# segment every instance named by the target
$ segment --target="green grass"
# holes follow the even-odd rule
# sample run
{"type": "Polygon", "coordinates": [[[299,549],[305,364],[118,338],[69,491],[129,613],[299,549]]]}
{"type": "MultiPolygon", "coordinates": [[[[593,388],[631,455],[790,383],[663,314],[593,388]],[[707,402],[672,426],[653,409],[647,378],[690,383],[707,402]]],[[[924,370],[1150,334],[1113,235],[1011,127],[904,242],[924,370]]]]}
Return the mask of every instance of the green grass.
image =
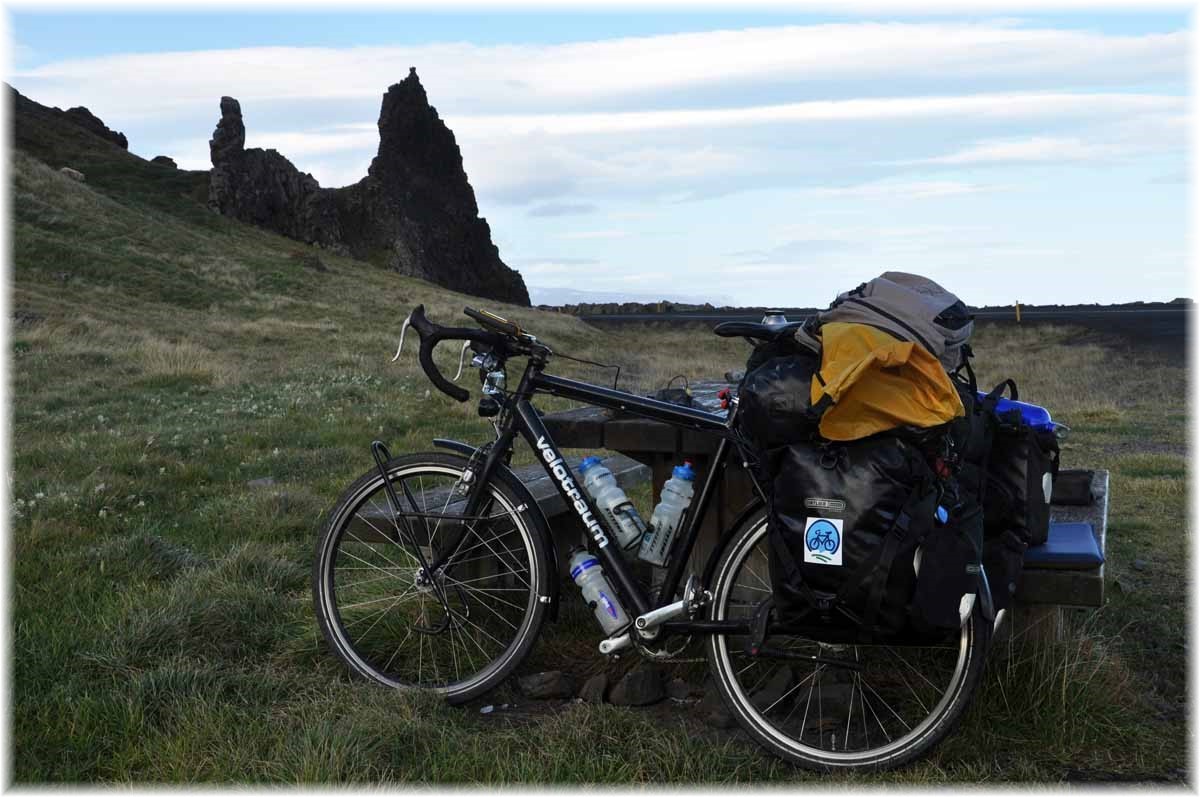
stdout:
{"type": "MultiPolygon", "coordinates": [[[[640,327],[594,329],[569,317],[468,299],[373,266],[321,253],[331,272],[320,274],[296,262],[303,245],[224,220],[203,208],[194,179],[77,145],[88,183],[76,184],[19,151],[13,155],[14,308],[44,318],[12,329],[13,771],[16,782],[228,782],[649,783],[825,781],[763,754],[742,736],[708,730],[689,709],[638,710],[565,704],[490,716],[351,681],[318,640],[306,585],[316,527],[343,487],[369,467],[368,441],[383,438],[395,452],[426,449],[433,435],[483,441],[490,431],[469,403],[461,406],[431,390],[410,354],[389,365],[401,320],[420,301],[436,321],[459,323],[462,304],[484,304],[518,320],[560,352],[623,364],[622,386],[647,391],[677,373],[708,378],[744,363],[746,346],[695,329],[640,327]],[[269,475],[276,483],[257,489],[248,482],[269,475]]],[[[1073,329],[983,327],[975,343],[983,383],[1013,375],[1028,398],[1047,404],[1074,431],[1064,447],[1064,463],[1113,471],[1107,606],[1074,622],[1066,641],[997,650],[974,711],[934,756],[900,772],[839,781],[895,783],[1058,781],[1065,778],[1178,777],[1185,763],[1186,371],[1180,362],[1087,342],[1073,329]]],[[[557,667],[584,675],[602,669],[587,611],[573,605],[545,634],[523,671],[557,667]]],[[[605,373],[560,360],[557,372],[603,381],[605,373]]],[[[488,702],[515,698],[507,684],[488,702]]]]}

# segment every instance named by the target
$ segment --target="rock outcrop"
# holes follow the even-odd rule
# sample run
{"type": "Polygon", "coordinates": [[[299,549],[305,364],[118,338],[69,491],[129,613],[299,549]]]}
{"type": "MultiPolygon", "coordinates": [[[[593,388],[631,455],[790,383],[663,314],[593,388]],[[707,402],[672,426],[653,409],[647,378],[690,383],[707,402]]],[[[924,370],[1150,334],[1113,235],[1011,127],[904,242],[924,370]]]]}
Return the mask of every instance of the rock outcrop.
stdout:
{"type": "Polygon", "coordinates": [[[112,130],[85,107],[77,107],[64,111],[57,107],[45,106],[26,97],[9,84],[4,83],[4,98],[9,104],[14,135],[12,145],[54,166],[72,164],[84,153],[103,153],[103,157],[114,157],[113,147],[117,148],[132,158],[137,156],[128,153],[128,141],[124,134],[112,130]]]}
{"type": "Polygon", "coordinates": [[[124,134],[110,129],[84,106],[70,108],[63,113],[76,124],[115,144],[123,149],[128,150],[128,141],[124,134]]]}
{"type": "Polygon", "coordinates": [[[165,166],[172,169],[178,168],[176,162],[171,157],[163,155],[159,155],[152,158],[150,162],[154,164],[165,166]]]}
{"type": "Polygon", "coordinates": [[[528,293],[520,275],[501,261],[486,220],[479,218],[475,196],[466,176],[454,135],[439,117],[413,69],[407,78],[387,89],[379,118],[380,146],[366,177],[354,185],[336,189],[322,188],[311,174],[301,172],[277,150],[245,149],[245,129],[238,101],[227,96],[221,99],[221,117],[209,146],[213,167],[210,179],[209,205],[220,213],[276,231],[292,238],[370,261],[381,262],[401,273],[467,293],[521,305],[529,305],[528,293]]]}
{"type": "Polygon", "coordinates": [[[210,174],[209,206],[225,215],[273,230],[289,237],[343,252],[350,251],[343,243],[336,216],[334,190],[323,190],[310,174],[300,172],[289,160],[273,149],[245,149],[245,131],[240,105],[236,99],[222,96],[220,103],[222,116],[209,143],[213,168],[210,174]]]}

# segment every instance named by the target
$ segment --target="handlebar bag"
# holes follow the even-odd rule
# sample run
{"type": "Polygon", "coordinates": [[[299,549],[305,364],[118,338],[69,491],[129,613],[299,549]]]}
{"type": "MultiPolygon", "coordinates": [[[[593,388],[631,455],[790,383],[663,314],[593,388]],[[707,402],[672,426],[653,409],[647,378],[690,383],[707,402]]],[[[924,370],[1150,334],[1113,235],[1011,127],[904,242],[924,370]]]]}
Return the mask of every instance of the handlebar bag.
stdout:
{"type": "Polygon", "coordinates": [[[897,435],[883,435],[850,442],[790,445],[771,455],[773,479],[768,524],[768,557],[777,622],[827,641],[867,641],[893,637],[909,627],[909,608],[916,583],[914,555],[932,529],[939,496],[938,482],[921,449],[897,435]]]}

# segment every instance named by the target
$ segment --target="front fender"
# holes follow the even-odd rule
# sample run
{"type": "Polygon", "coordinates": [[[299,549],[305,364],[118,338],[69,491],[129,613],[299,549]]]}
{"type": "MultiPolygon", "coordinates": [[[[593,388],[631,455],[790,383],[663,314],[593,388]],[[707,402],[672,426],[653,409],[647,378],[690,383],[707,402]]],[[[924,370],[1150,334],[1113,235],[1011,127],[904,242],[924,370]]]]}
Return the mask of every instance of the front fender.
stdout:
{"type": "MultiPolygon", "coordinates": [[[[522,500],[540,520],[543,529],[550,535],[550,527],[545,516],[536,500],[513,470],[502,462],[497,462],[496,467],[501,470],[502,476],[514,490],[520,493],[522,500]]],[[[559,604],[559,582],[562,571],[557,549],[551,538],[549,548],[553,576],[550,580],[550,595],[551,601],[547,617],[552,621],[557,621],[559,604]]],[[[466,442],[443,438],[434,438],[432,442],[435,447],[453,451],[471,457],[479,448],[466,442]]]]}

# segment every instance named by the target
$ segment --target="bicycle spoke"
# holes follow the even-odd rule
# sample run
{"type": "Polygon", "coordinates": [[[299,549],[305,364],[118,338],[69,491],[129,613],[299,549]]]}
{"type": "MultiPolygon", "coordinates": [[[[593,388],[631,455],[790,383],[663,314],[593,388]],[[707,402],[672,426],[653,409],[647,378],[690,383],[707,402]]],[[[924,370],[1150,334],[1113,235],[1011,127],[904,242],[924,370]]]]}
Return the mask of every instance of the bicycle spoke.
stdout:
{"type": "Polygon", "coordinates": [[[491,592],[500,591],[518,591],[528,593],[528,590],[514,589],[515,590],[497,589],[482,589],[468,586],[461,582],[457,582],[448,579],[452,585],[461,587],[473,593],[477,593],[490,596],[496,601],[504,604],[520,611],[526,608],[498,597],[491,596],[491,592]]]}

